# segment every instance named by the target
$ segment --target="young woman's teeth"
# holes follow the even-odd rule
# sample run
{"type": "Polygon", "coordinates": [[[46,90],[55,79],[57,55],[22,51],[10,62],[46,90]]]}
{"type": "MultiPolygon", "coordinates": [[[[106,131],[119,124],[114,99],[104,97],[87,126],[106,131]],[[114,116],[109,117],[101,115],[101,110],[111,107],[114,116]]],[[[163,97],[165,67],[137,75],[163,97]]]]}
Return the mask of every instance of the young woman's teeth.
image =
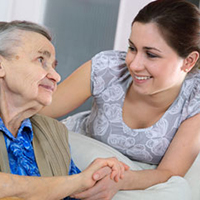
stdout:
{"type": "Polygon", "coordinates": [[[141,80],[146,80],[152,78],[149,76],[142,77],[136,76],[135,76],[136,79],[141,80]]]}

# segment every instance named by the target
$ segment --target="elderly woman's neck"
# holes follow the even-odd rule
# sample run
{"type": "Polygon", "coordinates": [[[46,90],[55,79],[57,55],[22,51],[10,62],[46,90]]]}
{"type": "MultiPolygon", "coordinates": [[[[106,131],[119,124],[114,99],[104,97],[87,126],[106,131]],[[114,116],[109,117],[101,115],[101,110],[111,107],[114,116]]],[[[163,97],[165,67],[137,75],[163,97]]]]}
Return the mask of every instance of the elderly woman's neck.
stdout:
{"type": "Polygon", "coordinates": [[[17,135],[19,127],[20,129],[21,124],[25,119],[29,118],[38,112],[43,106],[34,101],[27,101],[19,96],[9,92],[6,88],[4,84],[1,80],[0,89],[0,116],[2,119],[6,127],[12,134],[15,138],[17,135]]]}
{"type": "Polygon", "coordinates": [[[18,108],[6,105],[2,106],[1,104],[0,109],[0,116],[2,119],[7,129],[11,132],[14,137],[17,137],[18,129],[20,128],[21,124],[25,119],[29,118],[38,112],[41,108],[35,107],[22,107],[18,108]]]}
{"type": "Polygon", "coordinates": [[[17,135],[18,130],[21,125],[21,123],[24,119],[25,118],[19,115],[13,116],[11,117],[10,115],[6,115],[1,113],[1,117],[4,123],[4,124],[9,131],[10,131],[15,138],[17,135]]]}

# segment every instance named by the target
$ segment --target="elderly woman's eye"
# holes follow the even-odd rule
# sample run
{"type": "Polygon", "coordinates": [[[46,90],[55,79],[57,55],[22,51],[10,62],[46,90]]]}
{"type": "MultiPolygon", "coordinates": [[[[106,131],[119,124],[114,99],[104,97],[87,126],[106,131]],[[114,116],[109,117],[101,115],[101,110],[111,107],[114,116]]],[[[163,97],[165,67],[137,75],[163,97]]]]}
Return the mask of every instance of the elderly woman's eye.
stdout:
{"type": "Polygon", "coordinates": [[[43,57],[38,57],[38,61],[41,63],[43,63],[44,59],[43,57]]]}

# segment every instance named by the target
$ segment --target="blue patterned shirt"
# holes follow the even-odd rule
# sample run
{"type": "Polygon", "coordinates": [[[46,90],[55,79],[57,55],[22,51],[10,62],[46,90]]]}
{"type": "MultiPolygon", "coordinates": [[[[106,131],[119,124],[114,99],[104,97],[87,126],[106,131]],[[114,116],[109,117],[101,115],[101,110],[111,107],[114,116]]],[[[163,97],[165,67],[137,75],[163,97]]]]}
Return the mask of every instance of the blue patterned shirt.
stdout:
{"type": "MultiPolygon", "coordinates": [[[[17,137],[15,138],[5,126],[1,118],[0,119],[0,129],[4,134],[5,141],[8,154],[9,163],[11,172],[13,174],[21,175],[34,176],[40,176],[40,174],[36,161],[32,144],[33,136],[33,131],[30,119],[26,119],[22,122],[21,126],[18,131],[17,137]]],[[[69,171],[69,175],[80,173],[80,170],[77,168],[72,159],[71,160],[69,171]]]]}

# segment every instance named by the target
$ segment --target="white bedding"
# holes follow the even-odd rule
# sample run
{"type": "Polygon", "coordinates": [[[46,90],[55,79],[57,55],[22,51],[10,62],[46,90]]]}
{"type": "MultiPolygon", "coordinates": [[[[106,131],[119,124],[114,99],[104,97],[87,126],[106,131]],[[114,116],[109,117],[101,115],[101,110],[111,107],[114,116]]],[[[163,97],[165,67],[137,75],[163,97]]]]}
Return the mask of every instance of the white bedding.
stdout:
{"type": "MultiPolygon", "coordinates": [[[[125,191],[120,191],[114,196],[113,200],[200,200],[200,155],[199,155],[190,169],[184,178],[176,176],[170,178],[166,183],[158,184],[149,188],[145,190],[125,191]]],[[[73,132],[69,132],[69,140],[71,148],[72,156],[77,166],[82,170],[86,168],[95,158],[100,157],[111,157],[115,156],[115,157],[129,165],[131,169],[138,170],[155,168],[157,166],[132,161],[123,155],[119,152],[105,144],[93,139],[83,135],[73,132]]]]}

